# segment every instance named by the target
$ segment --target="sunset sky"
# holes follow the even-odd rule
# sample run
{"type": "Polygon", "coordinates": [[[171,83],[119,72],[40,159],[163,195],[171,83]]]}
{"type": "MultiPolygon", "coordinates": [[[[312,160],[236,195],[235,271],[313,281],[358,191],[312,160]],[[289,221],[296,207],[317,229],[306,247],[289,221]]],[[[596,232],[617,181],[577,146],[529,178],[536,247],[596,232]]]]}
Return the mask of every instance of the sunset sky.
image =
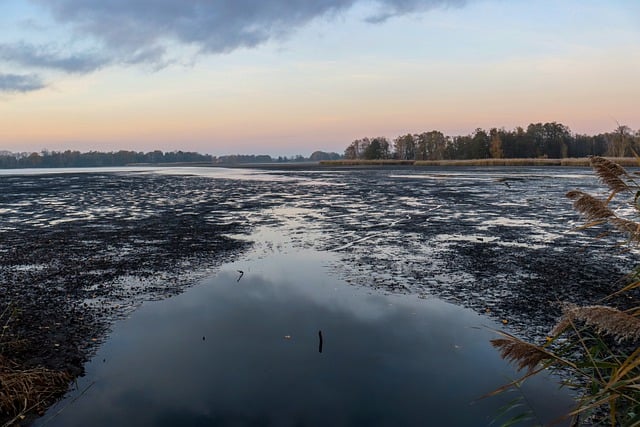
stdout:
{"type": "Polygon", "coordinates": [[[476,128],[525,126],[531,122],[559,121],[578,133],[597,133],[613,130],[618,122],[640,130],[640,0],[215,0],[1,0],[0,13],[0,151],[81,150],[180,150],[216,154],[308,155],[316,149],[341,152],[354,139],[366,136],[394,136],[437,129],[449,135],[469,134],[476,128]]]}

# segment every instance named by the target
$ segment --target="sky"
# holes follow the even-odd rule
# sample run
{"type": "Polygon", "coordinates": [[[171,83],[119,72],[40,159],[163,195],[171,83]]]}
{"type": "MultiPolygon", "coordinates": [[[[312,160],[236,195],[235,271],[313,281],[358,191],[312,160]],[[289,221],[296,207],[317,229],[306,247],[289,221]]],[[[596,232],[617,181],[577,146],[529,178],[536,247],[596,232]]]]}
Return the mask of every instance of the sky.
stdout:
{"type": "Polygon", "coordinates": [[[315,150],[343,152],[353,139],[440,130],[448,135],[466,135],[478,128],[513,128],[535,122],[561,122],[574,132],[592,134],[614,130],[618,123],[640,130],[640,0],[95,0],[0,0],[0,151],[80,150],[193,151],[217,155],[232,154],[308,155],[315,150]]]}

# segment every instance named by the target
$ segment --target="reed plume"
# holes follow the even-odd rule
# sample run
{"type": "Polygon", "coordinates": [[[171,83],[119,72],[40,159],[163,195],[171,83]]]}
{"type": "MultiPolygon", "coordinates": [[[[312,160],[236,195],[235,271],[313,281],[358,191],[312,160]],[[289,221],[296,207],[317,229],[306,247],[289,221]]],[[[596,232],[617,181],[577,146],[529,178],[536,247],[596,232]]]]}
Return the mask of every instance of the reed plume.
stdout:
{"type": "Polygon", "coordinates": [[[636,242],[640,242],[640,223],[630,220],[622,218],[616,217],[608,220],[615,228],[627,235],[631,241],[636,242]]]}
{"type": "Polygon", "coordinates": [[[581,307],[573,305],[567,305],[563,311],[563,316],[552,332],[553,335],[558,335],[573,324],[581,322],[595,329],[598,334],[612,336],[619,342],[626,341],[640,341],[640,318],[624,312],[612,307],[598,305],[581,307]]]}
{"type": "Polygon", "coordinates": [[[566,196],[573,201],[573,205],[576,211],[577,211],[584,216],[587,221],[594,221],[603,220],[609,218],[615,217],[614,212],[609,208],[605,202],[581,191],[575,190],[567,192],[566,196]]]}
{"type": "MultiPolygon", "coordinates": [[[[563,308],[563,315],[544,345],[531,344],[504,333],[502,338],[492,340],[492,345],[498,349],[503,358],[517,365],[518,369],[528,368],[529,372],[520,379],[500,388],[497,393],[515,386],[521,381],[551,366],[561,366],[581,379],[574,384],[581,389],[576,408],[569,414],[576,422],[591,423],[606,423],[613,427],[622,426],[640,427],[640,326],[640,308],[634,295],[629,294],[640,289],[640,268],[636,268],[634,282],[626,285],[610,296],[629,295],[628,306],[621,309],[603,305],[580,306],[567,304],[563,308]]],[[[640,185],[618,164],[602,157],[591,157],[590,163],[600,180],[611,192],[605,201],[577,189],[566,194],[573,202],[574,209],[584,217],[586,223],[581,229],[607,223],[613,231],[622,232],[628,236],[631,243],[640,243],[640,223],[637,216],[640,209],[640,185]],[[633,190],[636,196],[629,199],[632,209],[615,210],[609,206],[616,194],[633,190]],[[617,213],[623,214],[629,218],[620,217],[617,213]]],[[[616,207],[622,204],[617,201],[616,207]]]]}
{"type": "Polygon", "coordinates": [[[501,335],[505,338],[499,338],[491,340],[491,344],[500,351],[501,357],[506,360],[515,363],[520,371],[526,368],[531,371],[537,367],[541,362],[555,358],[552,355],[539,346],[526,342],[502,331],[501,335]]]}
{"type": "Polygon", "coordinates": [[[590,162],[596,174],[605,185],[607,185],[612,192],[617,193],[626,191],[630,189],[629,185],[621,178],[630,178],[630,176],[622,166],[603,157],[591,157],[590,162]]]}

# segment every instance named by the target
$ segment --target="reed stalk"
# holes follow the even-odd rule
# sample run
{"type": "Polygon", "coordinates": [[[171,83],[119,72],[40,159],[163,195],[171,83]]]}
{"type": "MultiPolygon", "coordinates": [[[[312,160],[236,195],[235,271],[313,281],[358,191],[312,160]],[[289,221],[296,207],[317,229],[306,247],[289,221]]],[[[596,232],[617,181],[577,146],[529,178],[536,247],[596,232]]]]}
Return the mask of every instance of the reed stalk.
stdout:
{"type": "MultiPolygon", "coordinates": [[[[630,274],[631,282],[597,305],[580,306],[564,304],[562,316],[545,342],[541,344],[530,343],[505,333],[491,341],[504,359],[515,364],[518,369],[528,371],[522,378],[500,388],[493,394],[504,392],[530,376],[535,375],[550,367],[557,367],[572,374],[572,380],[566,383],[580,391],[575,407],[567,416],[573,419],[572,425],[640,426],[640,306],[632,302],[629,307],[616,307],[604,304],[613,296],[628,295],[628,301],[637,301],[637,291],[640,287],[640,267],[630,274]]],[[[576,190],[567,193],[567,197],[572,200],[575,210],[582,215],[586,222],[582,228],[607,227],[612,231],[626,234],[627,244],[636,245],[640,242],[640,208],[637,203],[640,195],[640,186],[622,166],[612,160],[594,156],[590,161],[593,170],[608,191],[607,197],[601,198],[576,190]],[[623,205],[631,204],[634,216],[622,218],[612,206],[616,202],[623,205]],[[625,200],[621,202],[615,197],[626,196],[625,200]]]]}

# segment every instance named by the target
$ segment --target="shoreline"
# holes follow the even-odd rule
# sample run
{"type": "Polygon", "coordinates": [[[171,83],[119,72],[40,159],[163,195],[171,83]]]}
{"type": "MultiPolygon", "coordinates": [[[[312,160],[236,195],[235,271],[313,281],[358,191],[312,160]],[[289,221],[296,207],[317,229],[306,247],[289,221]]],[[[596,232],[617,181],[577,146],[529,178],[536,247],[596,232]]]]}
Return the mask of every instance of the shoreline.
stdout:
{"type": "MultiPolygon", "coordinates": [[[[590,167],[590,157],[581,158],[511,158],[489,159],[439,160],[403,160],[387,159],[365,160],[361,159],[351,160],[331,160],[296,162],[246,163],[223,164],[200,162],[152,163],[132,163],[114,167],[147,167],[151,168],[164,167],[191,167],[214,168],[243,169],[278,170],[326,170],[332,168],[361,168],[384,167],[412,168],[431,167],[564,167],[590,167]]],[[[608,159],[624,167],[640,167],[640,159],[633,157],[605,157],[608,159]]],[[[104,168],[104,166],[85,166],[81,167],[47,168],[0,168],[3,171],[15,171],[39,169],[45,169],[54,170],[71,168],[89,170],[104,168]]]]}
{"type": "MultiPolygon", "coordinates": [[[[531,167],[536,166],[590,167],[590,157],[584,158],[561,158],[557,159],[541,158],[480,159],[452,160],[392,160],[388,159],[372,160],[348,160],[320,161],[318,165],[335,167],[346,166],[388,166],[437,167],[460,166],[510,167],[523,166],[531,167]]],[[[632,158],[606,157],[622,166],[627,167],[639,166],[640,159],[632,158]]]]}

